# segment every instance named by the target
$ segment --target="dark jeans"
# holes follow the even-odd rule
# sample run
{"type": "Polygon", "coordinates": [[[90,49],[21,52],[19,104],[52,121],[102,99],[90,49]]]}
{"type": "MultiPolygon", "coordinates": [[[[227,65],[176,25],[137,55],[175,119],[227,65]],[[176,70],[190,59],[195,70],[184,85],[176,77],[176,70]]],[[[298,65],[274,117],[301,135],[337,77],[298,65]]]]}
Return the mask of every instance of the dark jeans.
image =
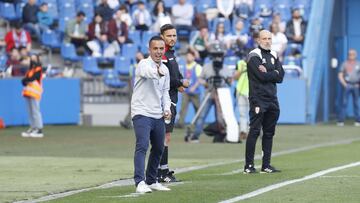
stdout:
{"type": "Polygon", "coordinates": [[[273,141],[273,137],[275,133],[276,124],[280,114],[280,111],[278,102],[267,102],[260,105],[254,105],[250,103],[250,113],[249,111],[250,119],[250,129],[246,143],[246,165],[250,165],[254,166],[254,156],[256,143],[257,139],[260,134],[261,129],[263,130],[262,145],[263,157],[262,164],[264,168],[270,165],[272,148],[273,141]]]}
{"type": "Polygon", "coordinates": [[[164,148],[165,130],[165,124],[163,118],[157,119],[144,116],[140,115],[137,115],[132,118],[136,139],[136,145],[134,159],[134,179],[136,187],[141,181],[145,181],[148,185],[156,182],[157,173],[157,169],[159,165],[162,153],[164,148]],[[144,174],[145,168],[145,161],[146,155],[149,145],[149,140],[153,148],[151,148],[146,173],[146,179],[144,174]]]}
{"type": "Polygon", "coordinates": [[[346,110],[348,103],[349,97],[352,96],[353,104],[354,115],[356,122],[360,122],[360,113],[358,104],[359,94],[359,87],[356,85],[348,85],[346,89],[344,89],[339,113],[338,122],[344,122],[346,115],[346,110]]]}

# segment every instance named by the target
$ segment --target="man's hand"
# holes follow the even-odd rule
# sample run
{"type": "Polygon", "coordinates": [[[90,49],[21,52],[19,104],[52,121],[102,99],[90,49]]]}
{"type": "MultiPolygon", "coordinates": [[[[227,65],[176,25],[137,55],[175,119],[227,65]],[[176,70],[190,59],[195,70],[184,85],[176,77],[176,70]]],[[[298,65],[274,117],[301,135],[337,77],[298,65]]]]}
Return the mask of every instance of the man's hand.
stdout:
{"type": "Polygon", "coordinates": [[[193,85],[189,90],[190,93],[193,93],[196,89],[195,85],[194,87],[193,85]]]}
{"type": "Polygon", "coordinates": [[[188,88],[190,84],[189,80],[185,79],[183,79],[182,82],[182,86],[186,88],[188,88]]]}
{"type": "Polygon", "coordinates": [[[181,86],[177,88],[180,93],[181,91],[181,93],[185,91],[185,87],[181,86]]]}
{"type": "Polygon", "coordinates": [[[267,71],[266,67],[262,65],[261,64],[258,68],[260,72],[266,73],[267,71]]]}
{"type": "Polygon", "coordinates": [[[161,69],[160,70],[160,65],[158,64],[156,64],[157,70],[159,76],[162,77],[165,75],[161,69]]]}
{"type": "Polygon", "coordinates": [[[171,112],[172,111],[166,110],[165,110],[163,114],[164,118],[165,119],[169,119],[167,120],[171,119],[171,115],[172,117],[171,112]]]}

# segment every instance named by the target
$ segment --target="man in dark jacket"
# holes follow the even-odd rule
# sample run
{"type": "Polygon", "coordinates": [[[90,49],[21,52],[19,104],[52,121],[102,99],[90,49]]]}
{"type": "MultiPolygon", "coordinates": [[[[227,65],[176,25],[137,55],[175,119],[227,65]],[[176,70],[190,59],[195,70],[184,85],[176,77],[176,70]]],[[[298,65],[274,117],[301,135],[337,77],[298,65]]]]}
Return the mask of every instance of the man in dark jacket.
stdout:
{"type": "Polygon", "coordinates": [[[178,99],[178,91],[183,92],[185,87],[186,89],[189,85],[189,82],[187,80],[183,80],[183,76],[181,75],[177,61],[173,50],[177,40],[177,35],[176,30],[174,26],[169,24],[164,24],[160,29],[161,36],[165,42],[165,53],[161,61],[166,65],[169,70],[170,76],[170,88],[169,93],[171,101],[171,120],[169,124],[166,124],[166,131],[165,146],[164,150],[160,164],[159,173],[158,171],[159,182],[176,182],[176,178],[173,174],[174,172],[169,170],[168,163],[168,147],[170,140],[170,135],[173,131],[176,114],[176,106],[178,99]]]}
{"type": "Polygon", "coordinates": [[[262,128],[263,131],[262,142],[262,149],[263,153],[261,173],[268,173],[281,172],[270,165],[272,147],[276,124],[280,114],[279,103],[278,104],[276,83],[281,83],[284,76],[284,71],[277,55],[276,52],[271,50],[272,38],[272,33],[266,30],[262,30],[259,34],[259,47],[250,52],[247,59],[247,70],[249,81],[250,125],[250,129],[246,144],[246,163],[244,169],[244,173],[255,173],[256,171],[254,164],[254,157],[256,142],[262,128]]]}
{"type": "Polygon", "coordinates": [[[286,33],[285,33],[290,42],[299,44],[303,44],[305,36],[307,23],[302,18],[299,9],[294,9],[292,12],[292,18],[291,20],[287,22],[286,29],[286,33]]]}
{"type": "Polygon", "coordinates": [[[101,3],[96,7],[95,12],[96,13],[101,15],[106,22],[112,19],[114,13],[113,9],[110,8],[107,2],[107,0],[101,0],[101,3]]]}
{"type": "Polygon", "coordinates": [[[24,6],[22,14],[22,21],[24,25],[24,28],[32,34],[35,34],[38,40],[41,40],[41,35],[40,28],[38,24],[37,13],[39,12],[39,8],[36,4],[36,0],[28,0],[28,3],[24,6]]]}

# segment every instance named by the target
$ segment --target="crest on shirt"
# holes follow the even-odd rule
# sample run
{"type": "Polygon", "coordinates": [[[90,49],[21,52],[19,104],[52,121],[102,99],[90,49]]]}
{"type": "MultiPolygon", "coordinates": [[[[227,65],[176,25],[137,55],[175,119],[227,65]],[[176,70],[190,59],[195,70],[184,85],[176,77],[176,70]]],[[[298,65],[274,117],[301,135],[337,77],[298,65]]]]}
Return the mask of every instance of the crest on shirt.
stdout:
{"type": "Polygon", "coordinates": [[[257,115],[260,111],[260,107],[255,107],[255,112],[257,115]]]}
{"type": "Polygon", "coordinates": [[[272,56],[271,58],[271,62],[274,66],[275,62],[275,60],[272,56]]]}
{"type": "Polygon", "coordinates": [[[264,58],[262,58],[262,63],[265,64],[266,64],[266,59],[264,58]]]}

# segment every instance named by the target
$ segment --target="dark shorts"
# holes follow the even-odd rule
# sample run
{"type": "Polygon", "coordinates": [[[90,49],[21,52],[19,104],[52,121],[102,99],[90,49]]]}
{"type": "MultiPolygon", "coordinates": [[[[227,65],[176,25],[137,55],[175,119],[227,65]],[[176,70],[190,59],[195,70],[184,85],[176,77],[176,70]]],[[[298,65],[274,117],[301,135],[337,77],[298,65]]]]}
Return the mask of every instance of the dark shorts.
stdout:
{"type": "Polygon", "coordinates": [[[170,133],[173,132],[174,125],[177,111],[176,110],[176,106],[172,105],[171,106],[170,108],[172,116],[171,117],[171,122],[169,124],[165,124],[166,129],[166,133],[170,133]]]}

